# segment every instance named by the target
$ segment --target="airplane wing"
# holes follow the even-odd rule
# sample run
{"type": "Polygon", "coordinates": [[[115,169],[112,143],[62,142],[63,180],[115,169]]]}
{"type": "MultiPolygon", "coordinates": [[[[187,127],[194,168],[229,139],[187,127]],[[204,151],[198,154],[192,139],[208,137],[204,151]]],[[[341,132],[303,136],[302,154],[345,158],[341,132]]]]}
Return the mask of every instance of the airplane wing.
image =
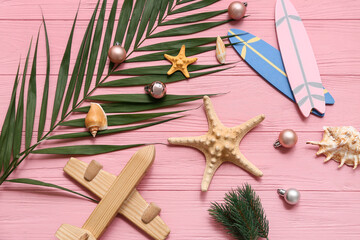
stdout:
{"type": "MultiPolygon", "coordinates": [[[[170,232],[170,229],[160,217],[161,216],[156,216],[153,220],[146,224],[142,220],[142,215],[149,205],[135,188],[122,205],[118,212],[119,213],[124,216],[142,230],[155,239],[166,239],[170,232]]],[[[84,175],[87,168],[88,164],[79,160],[75,158],[70,158],[65,167],[64,166],[64,171],[75,180],[100,198],[103,198],[106,192],[110,187],[114,180],[115,180],[116,176],[105,171],[101,169],[93,180],[89,181],[85,180],[84,175]]]]}

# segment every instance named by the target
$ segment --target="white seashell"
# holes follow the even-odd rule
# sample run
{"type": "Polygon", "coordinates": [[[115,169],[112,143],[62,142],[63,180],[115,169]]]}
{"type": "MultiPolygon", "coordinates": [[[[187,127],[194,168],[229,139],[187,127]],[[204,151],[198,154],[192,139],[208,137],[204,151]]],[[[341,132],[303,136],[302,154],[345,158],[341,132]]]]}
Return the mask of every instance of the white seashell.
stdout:
{"type": "Polygon", "coordinates": [[[217,61],[218,59],[219,63],[224,64],[226,59],[226,51],[225,46],[222,40],[219,36],[217,36],[216,45],[216,53],[217,61]]]}
{"type": "Polygon", "coordinates": [[[351,166],[355,169],[358,165],[360,157],[360,134],[354,127],[348,126],[341,127],[324,127],[324,132],[323,139],[319,142],[312,141],[308,141],[307,144],[317,145],[319,146],[319,150],[316,155],[324,154],[326,156],[325,163],[331,159],[332,159],[340,163],[339,168],[345,164],[351,166]]]}

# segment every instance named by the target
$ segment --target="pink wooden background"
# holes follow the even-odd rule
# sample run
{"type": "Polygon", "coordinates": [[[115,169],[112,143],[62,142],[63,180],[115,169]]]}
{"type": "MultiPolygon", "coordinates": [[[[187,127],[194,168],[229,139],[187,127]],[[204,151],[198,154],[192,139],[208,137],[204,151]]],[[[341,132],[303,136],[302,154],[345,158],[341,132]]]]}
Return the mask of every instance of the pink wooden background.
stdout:
{"type": "MultiPolygon", "coordinates": [[[[157,145],[157,156],[153,166],[138,188],[147,201],[153,201],[163,208],[161,216],[171,228],[169,239],[230,239],[223,229],[209,217],[207,211],[211,201],[221,201],[225,193],[232,188],[247,182],[251,184],[260,196],[270,223],[270,239],[298,240],[307,239],[358,239],[360,235],[359,219],[360,215],[360,190],[359,171],[345,166],[339,170],[335,161],[323,164],[324,157],[315,157],[316,147],[305,145],[306,140],[321,140],[323,125],[336,126],[351,125],[359,129],[360,85],[360,1],[350,0],[343,1],[323,0],[291,0],[303,19],[314,49],[323,82],[335,98],[337,104],[327,107],[324,119],[311,116],[307,119],[302,118],[295,105],[279,94],[240,59],[233,49],[227,48],[227,62],[239,61],[235,68],[219,73],[168,85],[168,92],[175,94],[192,94],[230,92],[225,95],[213,98],[214,105],[221,120],[228,126],[239,124],[258,114],[265,113],[265,121],[245,137],[240,147],[245,156],[265,173],[259,181],[234,165],[225,164],[217,172],[207,193],[201,193],[200,185],[205,164],[203,154],[193,149],[175,146],[157,145]],[[272,145],[278,134],[283,128],[292,128],[298,132],[299,141],[296,147],[289,151],[274,150],[272,145]],[[275,190],[280,187],[295,187],[301,191],[302,197],[300,204],[290,209],[277,195],[275,190]]],[[[55,86],[58,69],[78,3],[72,0],[57,1],[53,0],[0,0],[0,113],[3,120],[10,97],[10,93],[19,58],[24,59],[30,38],[35,37],[41,22],[41,8],[46,18],[51,48],[51,87],[55,86]]],[[[37,187],[6,183],[0,187],[0,240],[34,239],[55,239],[54,234],[62,222],[81,226],[95,206],[90,202],[64,192],[37,187]]],[[[169,136],[199,135],[208,130],[204,112],[201,108],[190,112],[186,118],[138,131],[84,140],[80,144],[148,143],[157,142],[166,143],[169,136]]],[[[248,12],[251,16],[243,21],[230,23],[196,35],[201,36],[225,35],[230,27],[240,28],[256,35],[277,47],[274,23],[274,12],[275,0],[248,0],[248,12]]],[[[12,176],[33,178],[60,185],[87,194],[87,192],[63,173],[62,169],[69,157],[62,156],[31,155],[12,176]]],[[[104,164],[104,169],[117,175],[137,148],[90,157],[79,157],[85,162],[96,159],[104,164]]],[[[119,216],[110,226],[103,239],[147,239],[149,238],[119,216]]],[[[97,0],[83,0],[80,5],[79,18],[73,44],[73,53],[77,51],[86,25],[97,0]]],[[[38,97],[42,94],[45,70],[44,40],[42,36],[40,43],[38,66],[38,97]]],[[[143,92],[141,87],[121,89],[98,89],[95,94],[120,92],[137,93],[143,92]]],[[[216,64],[213,51],[198,56],[198,64],[216,64]]],[[[207,11],[226,8],[231,1],[225,0],[208,7],[207,11]]],[[[79,143],[52,140],[45,143],[46,147],[79,143]]],[[[180,109],[197,107],[202,103],[198,101],[173,108],[180,109]]],[[[63,127],[57,133],[74,131],[63,127]]],[[[228,18],[225,14],[214,18],[220,20],[228,18]]],[[[145,44],[155,43],[157,39],[147,40],[145,44]]],[[[165,61],[147,64],[169,64],[165,61]]],[[[113,2],[109,1],[107,15],[113,2]]],[[[70,56],[73,63],[76,55],[70,56]]]]}

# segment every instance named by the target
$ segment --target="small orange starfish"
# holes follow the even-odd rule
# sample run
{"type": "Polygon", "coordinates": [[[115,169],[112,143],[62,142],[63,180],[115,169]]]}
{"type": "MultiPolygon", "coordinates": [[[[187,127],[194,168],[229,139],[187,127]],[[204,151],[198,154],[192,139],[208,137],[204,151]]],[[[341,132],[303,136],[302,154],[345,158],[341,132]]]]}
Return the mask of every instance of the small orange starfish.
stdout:
{"type": "Polygon", "coordinates": [[[187,68],[188,65],[193,63],[197,61],[197,58],[195,57],[191,58],[187,58],[185,55],[185,45],[182,45],[181,49],[178,55],[176,56],[171,56],[167,54],[164,54],[164,57],[172,63],[172,67],[170,69],[167,73],[169,75],[170,75],[179,70],[180,71],[183,73],[186,78],[189,78],[190,76],[188,71],[187,68]]]}

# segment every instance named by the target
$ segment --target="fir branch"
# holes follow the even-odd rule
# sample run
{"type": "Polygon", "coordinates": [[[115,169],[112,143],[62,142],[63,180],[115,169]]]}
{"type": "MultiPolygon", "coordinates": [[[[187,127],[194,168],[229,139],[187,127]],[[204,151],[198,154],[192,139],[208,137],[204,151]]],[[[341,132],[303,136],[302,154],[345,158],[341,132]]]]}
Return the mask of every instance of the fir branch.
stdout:
{"type": "Polygon", "coordinates": [[[262,207],[260,199],[251,188],[251,186],[246,184],[241,193],[242,197],[246,200],[246,202],[251,209],[254,214],[255,221],[259,228],[258,230],[259,232],[259,236],[263,238],[267,238],[269,227],[268,222],[266,218],[265,213],[262,207]]]}
{"type": "Polygon", "coordinates": [[[262,207],[260,199],[256,194],[249,184],[245,184],[242,186],[225,194],[224,203],[220,204],[216,202],[212,203],[209,212],[212,217],[226,228],[229,234],[233,235],[236,239],[243,240],[255,240],[260,237],[268,239],[269,223],[265,215],[264,209],[262,207]]]}

